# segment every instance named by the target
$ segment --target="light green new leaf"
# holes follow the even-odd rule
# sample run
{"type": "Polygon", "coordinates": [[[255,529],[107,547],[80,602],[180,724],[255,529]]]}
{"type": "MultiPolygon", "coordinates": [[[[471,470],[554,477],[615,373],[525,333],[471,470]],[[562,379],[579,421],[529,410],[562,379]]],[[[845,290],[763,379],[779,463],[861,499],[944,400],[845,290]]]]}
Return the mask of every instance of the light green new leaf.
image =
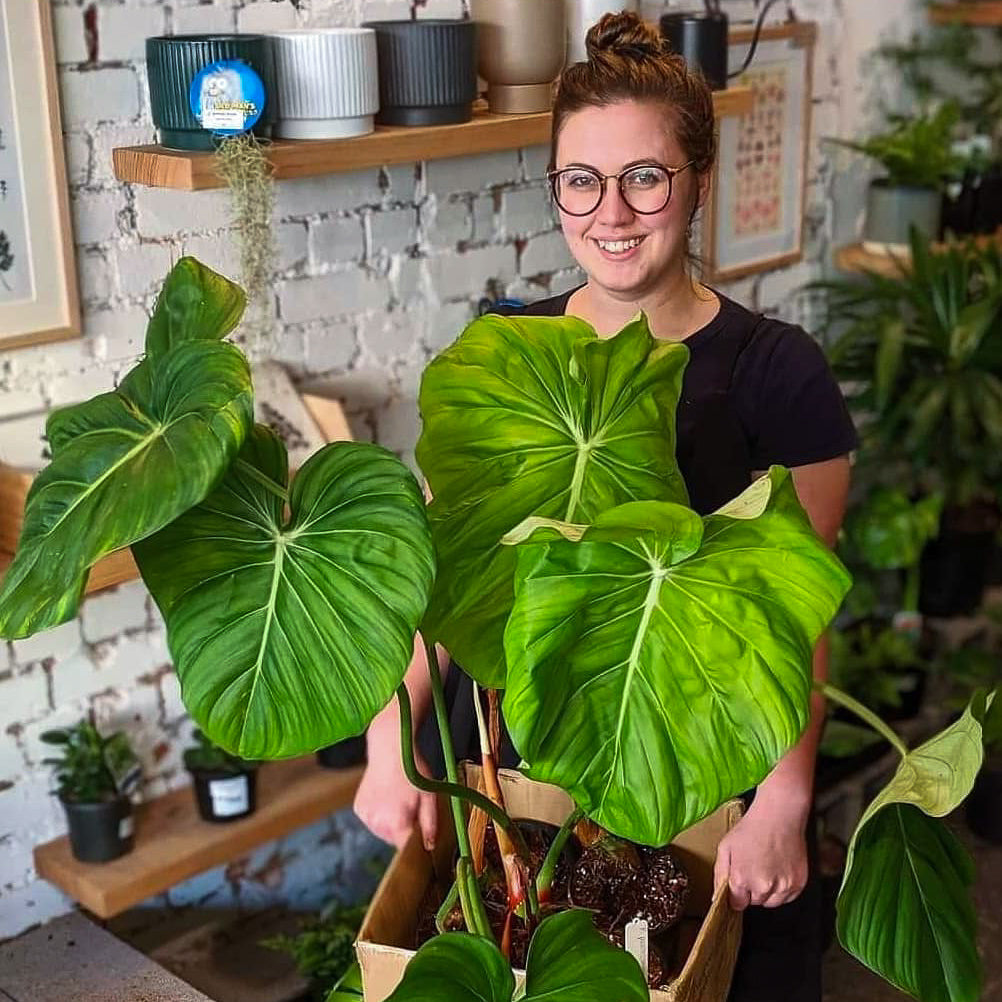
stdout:
{"type": "Polygon", "coordinates": [[[675,460],[675,411],[688,352],[684,345],[654,340],[642,315],[613,338],[600,339],[588,324],[573,318],[506,318],[488,315],[473,322],[455,344],[435,359],[425,371],[420,398],[424,428],[416,451],[434,499],[429,510],[440,570],[423,628],[426,638],[441,641],[466,671],[484,685],[504,686],[503,631],[512,603],[515,553],[499,544],[502,537],[530,515],[587,523],[612,506],[635,500],[687,501],[685,488],[675,460]]]}
{"type": "Polygon", "coordinates": [[[843,887],[847,884],[854,864],[857,839],[868,823],[880,810],[891,804],[902,803],[912,804],[928,815],[942,817],[954,810],[969,794],[983,762],[983,719],[995,696],[982,694],[971,702],[959,719],[903,757],[891,779],[869,805],[859,822],[849,845],[843,887]]]}
{"type": "Polygon", "coordinates": [[[562,786],[595,821],[616,834],[648,845],[661,845],[735,795],[759,782],[800,736],[808,720],[813,645],[839,607],[850,582],[842,566],[809,525],[786,470],[775,467],[730,504],[705,519],[680,506],[656,502],[629,503],[600,515],[589,528],[556,526],[568,537],[555,539],[554,529],[540,530],[517,549],[516,600],[505,635],[508,681],[503,711],[530,777],[562,786]]]}
{"type": "Polygon", "coordinates": [[[903,991],[924,1002],[975,1002],[980,996],[980,965],[976,948],[976,915],[969,893],[975,870],[969,857],[945,823],[909,804],[895,803],[879,811],[857,833],[857,865],[849,871],[839,897],[837,927],[840,941],[847,951],[903,991]]]}
{"type": "MultiPolygon", "coordinates": [[[[527,957],[524,1002],[645,1002],[649,997],[645,976],[633,957],[604,938],[594,927],[589,911],[571,910],[545,918],[532,937],[527,957]]],[[[511,968],[493,941],[463,933],[445,933],[425,943],[407,965],[402,981],[386,1002],[510,1002],[516,986],[511,968]]]]}
{"type": "Polygon", "coordinates": [[[142,575],[163,613],[186,707],[205,734],[228,751],[250,760],[296,756],[360,733],[395,692],[411,659],[414,633],[426,604],[434,574],[434,558],[421,490],[410,471],[386,449],[366,443],[334,443],[313,454],[296,475],[287,499],[292,515],[286,520],[281,492],[289,474],[285,448],[271,430],[258,425],[217,492],[134,550],[142,575]]]}
{"type": "Polygon", "coordinates": [[[66,621],[75,615],[91,566],[102,556],[129,545],[162,528],[212,490],[239,449],[252,421],[252,394],[249,367],[240,351],[226,343],[181,343],[163,358],[147,396],[136,400],[117,392],[105,393],[73,409],[72,428],[48,467],[37,476],[26,499],[24,523],[16,554],[0,589],[0,636],[17,639],[66,621]]]}
{"type": "Polygon", "coordinates": [[[444,933],[423,944],[406,966],[402,980],[385,1002],[510,1002],[516,983],[511,967],[492,940],[464,933],[444,933]]]}
{"type": "Polygon", "coordinates": [[[361,972],[359,964],[356,960],[341,977],[325,998],[324,1002],[360,1002],[364,997],[361,972]]]}
{"type": "Polygon", "coordinates": [[[548,1002],[647,1002],[649,995],[645,976],[633,956],[611,943],[595,929],[589,912],[576,909],[555,914],[541,923],[531,942],[527,959],[524,1002],[536,1002],[544,999],[548,1002]]]}

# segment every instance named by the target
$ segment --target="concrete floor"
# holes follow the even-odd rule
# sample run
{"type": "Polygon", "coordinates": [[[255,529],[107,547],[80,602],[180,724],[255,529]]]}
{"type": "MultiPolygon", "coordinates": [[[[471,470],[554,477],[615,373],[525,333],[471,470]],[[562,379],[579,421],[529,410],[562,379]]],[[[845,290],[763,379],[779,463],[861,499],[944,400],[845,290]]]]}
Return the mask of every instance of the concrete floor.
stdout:
{"type": "MultiPolygon", "coordinates": [[[[976,868],[974,893],[979,925],[979,946],[984,968],[984,980],[981,1002],[1002,1002],[1002,846],[986,843],[970,833],[959,819],[950,819],[955,831],[972,853],[976,868]]],[[[836,941],[825,956],[823,1002],[902,1002],[910,997],[896,990],[845,953],[836,941]]]]}

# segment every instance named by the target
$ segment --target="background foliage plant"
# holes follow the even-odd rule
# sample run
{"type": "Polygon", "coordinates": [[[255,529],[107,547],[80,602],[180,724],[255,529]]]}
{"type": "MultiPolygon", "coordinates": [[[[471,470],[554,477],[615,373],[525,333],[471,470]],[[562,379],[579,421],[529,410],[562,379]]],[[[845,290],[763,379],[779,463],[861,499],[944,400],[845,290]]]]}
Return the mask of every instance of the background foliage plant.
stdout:
{"type": "Polygon", "coordinates": [[[195,744],[185,749],[183,759],[186,768],[193,771],[201,771],[224,772],[236,775],[256,768],[257,762],[233,755],[211,741],[200,729],[195,728],[192,737],[195,744]]]}
{"type": "Polygon", "coordinates": [[[59,749],[59,757],[43,758],[43,764],[52,767],[57,785],[56,792],[62,800],[75,803],[99,803],[113,800],[126,792],[138,777],[139,764],[127,736],[121,731],[103,737],[92,721],[85,719],[72,727],[50,730],[42,733],[40,740],[59,749]]]}

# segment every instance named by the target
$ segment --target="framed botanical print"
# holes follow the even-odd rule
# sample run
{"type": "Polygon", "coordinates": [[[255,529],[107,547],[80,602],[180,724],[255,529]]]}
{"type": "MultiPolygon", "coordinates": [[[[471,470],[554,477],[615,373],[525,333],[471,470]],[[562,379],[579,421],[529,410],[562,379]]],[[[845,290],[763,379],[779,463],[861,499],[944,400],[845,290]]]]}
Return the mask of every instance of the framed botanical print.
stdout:
{"type": "MultiPolygon", "coordinates": [[[[751,111],[741,116],[726,117],[720,120],[717,166],[703,229],[704,280],[719,283],[794,263],[803,255],[803,226],[808,147],[811,119],[811,86],[816,25],[803,21],[763,28],[751,65],[736,79],[735,86],[751,86],[755,100],[751,111]]],[[[736,67],[743,63],[752,41],[753,29],[741,27],[729,32],[729,66],[736,67]]]]}
{"type": "Polygon", "coordinates": [[[0,349],[78,336],[81,332],[68,193],[59,106],[49,0],[0,0],[0,349]]]}

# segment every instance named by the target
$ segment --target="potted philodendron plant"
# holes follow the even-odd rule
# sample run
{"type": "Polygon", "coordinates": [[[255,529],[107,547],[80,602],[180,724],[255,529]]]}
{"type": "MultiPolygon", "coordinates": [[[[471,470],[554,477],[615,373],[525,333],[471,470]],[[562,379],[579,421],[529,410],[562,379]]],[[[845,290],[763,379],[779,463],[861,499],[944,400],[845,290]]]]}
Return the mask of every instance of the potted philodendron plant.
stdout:
{"type": "Polygon", "coordinates": [[[238,820],[253,813],[256,807],[256,779],[258,763],[233,755],[214,743],[200,730],[196,728],[193,737],[195,744],[184,751],[183,762],[192,777],[194,793],[200,816],[209,822],[226,822],[238,820]]]}
{"type": "Polygon", "coordinates": [[[995,334],[1002,322],[1002,248],[967,244],[933,252],[927,239],[913,231],[911,242],[912,264],[893,277],[869,272],[850,280],[814,284],[827,296],[827,326],[831,342],[829,353],[835,374],[850,388],[849,403],[860,423],[862,436],[861,463],[883,478],[893,476],[912,499],[940,494],[944,500],[939,532],[922,550],[918,609],[927,615],[944,616],[970,612],[979,604],[999,517],[997,498],[1002,479],[1002,348],[995,334]]]}
{"type": "Polygon", "coordinates": [[[139,765],[128,739],[122,731],[103,736],[91,720],[82,720],[76,726],[43,732],[40,740],[59,749],[59,757],[43,759],[43,764],[53,767],[57,784],[56,792],[64,808],[68,823],[71,849],[77,859],[84,862],[105,862],[125,854],[133,847],[133,823],[132,806],[128,794],[139,778],[139,765]]]}
{"type": "Polygon", "coordinates": [[[941,205],[945,183],[961,174],[962,159],[953,150],[952,133],[957,117],[956,108],[947,102],[935,113],[895,119],[888,130],[863,141],[835,140],[838,144],[865,155],[879,164],[883,171],[868,187],[863,236],[864,246],[869,250],[880,252],[887,250],[907,251],[910,231],[913,227],[929,239],[935,239],[939,236],[941,205]]]}
{"type": "MultiPolygon", "coordinates": [[[[395,693],[400,706],[402,758],[414,783],[450,798],[459,853],[452,888],[437,916],[451,930],[432,937],[411,959],[391,999],[511,999],[516,982],[507,950],[528,939],[524,998],[558,1002],[648,998],[642,965],[594,927],[588,910],[554,910],[556,874],[572,829],[584,852],[587,832],[621,859],[659,848],[766,775],[801,735],[809,717],[812,649],[848,588],[848,575],[809,526],[786,470],[777,467],[716,513],[702,518],[691,510],[674,456],[674,416],[688,349],[653,339],[642,316],[608,340],[575,318],[479,318],[428,367],[420,393],[424,427],[419,453],[434,499],[428,508],[417,480],[397,458],[374,444],[328,444],[301,466],[290,487],[286,452],[274,433],[252,423],[250,371],[240,351],[221,340],[238,321],[244,298],[235,286],[186,257],[169,274],[147,330],[146,355],[113,392],[51,415],[46,429],[54,459],[32,486],[20,545],[0,590],[0,636],[19,638],[74,616],[89,567],[103,554],[129,544],[164,619],[186,706],[211,741],[246,759],[299,755],[361,732],[395,693]],[[458,783],[434,643],[443,643],[480,685],[503,692],[504,711],[525,772],[507,790],[535,779],[561,786],[577,803],[541,856],[504,808],[489,726],[482,728],[484,794],[458,783]],[[404,682],[418,626],[431,652],[427,665],[449,781],[427,780],[414,768],[409,702],[404,682]],[[479,869],[480,835],[470,836],[464,803],[492,819],[497,843],[479,869]],[[484,905],[501,873],[500,929],[484,905]]],[[[826,686],[830,697],[853,707],[907,759],[857,830],[839,906],[839,932],[846,947],[891,981],[923,999],[973,1000],[979,991],[968,861],[938,819],[966,795],[982,762],[981,725],[990,698],[981,693],[948,730],[912,752],[870,711],[826,686]],[[929,868],[909,867],[910,852],[920,845],[929,868]]]]}

